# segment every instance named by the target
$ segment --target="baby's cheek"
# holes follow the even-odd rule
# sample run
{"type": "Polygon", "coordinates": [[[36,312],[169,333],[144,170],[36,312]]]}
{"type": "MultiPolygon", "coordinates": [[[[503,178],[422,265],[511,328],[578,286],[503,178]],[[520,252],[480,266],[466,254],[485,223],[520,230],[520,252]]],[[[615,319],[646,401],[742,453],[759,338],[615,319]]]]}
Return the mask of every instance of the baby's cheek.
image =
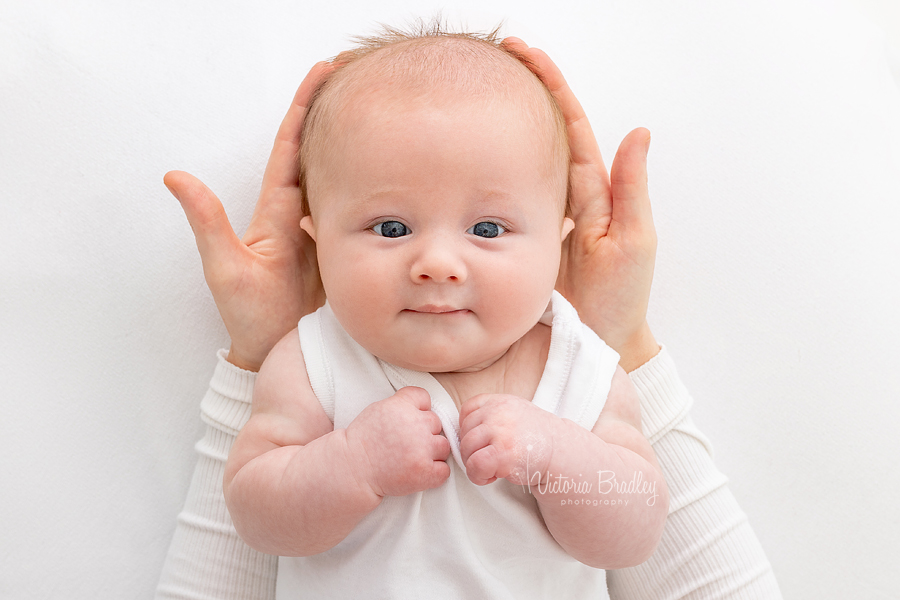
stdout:
{"type": "Polygon", "coordinates": [[[535,261],[521,260],[493,278],[490,288],[483,290],[483,296],[490,299],[489,312],[494,334],[512,343],[520,338],[528,331],[534,327],[546,310],[554,288],[558,270],[558,264],[551,274],[541,275],[539,271],[530,269],[528,265],[535,265],[535,261]]]}

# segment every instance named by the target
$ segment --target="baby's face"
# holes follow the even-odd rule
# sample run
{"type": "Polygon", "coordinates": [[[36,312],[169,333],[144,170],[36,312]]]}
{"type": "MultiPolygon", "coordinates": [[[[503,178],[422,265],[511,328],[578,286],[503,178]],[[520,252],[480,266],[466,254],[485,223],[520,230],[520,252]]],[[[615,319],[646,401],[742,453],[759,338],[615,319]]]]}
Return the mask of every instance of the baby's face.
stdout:
{"type": "Polygon", "coordinates": [[[491,364],[534,326],[547,307],[557,277],[562,241],[572,227],[571,219],[563,219],[565,177],[553,177],[549,150],[531,125],[516,111],[502,105],[467,106],[421,102],[403,110],[377,102],[360,103],[328,142],[332,146],[312,203],[312,217],[305,217],[300,225],[316,240],[319,265],[327,297],[340,323],[357,342],[382,360],[411,369],[430,372],[478,370],[491,364]]]}

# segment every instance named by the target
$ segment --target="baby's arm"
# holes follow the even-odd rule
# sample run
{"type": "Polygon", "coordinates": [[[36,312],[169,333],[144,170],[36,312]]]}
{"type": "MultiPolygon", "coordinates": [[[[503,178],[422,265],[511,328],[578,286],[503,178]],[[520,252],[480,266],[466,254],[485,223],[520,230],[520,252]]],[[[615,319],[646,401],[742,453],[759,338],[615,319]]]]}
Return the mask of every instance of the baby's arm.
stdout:
{"type": "Polygon", "coordinates": [[[608,569],[634,566],[647,560],[654,552],[662,535],[668,510],[668,489],[650,443],[642,434],[639,397],[635,388],[622,368],[618,366],[605,405],[593,429],[589,432],[570,421],[565,421],[572,437],[564,437],[562,446],[556,444],[548,470],[552,473],[593,474],[593,487],[590,493],[563,493],[550,489],[548,493],[535,493],[543,516],[550,531],[567,552],[587,564],[608,569]],[[590,504],[575,504],[579,500],[591,500],[590,504]],[[624,485],[617,492],[616,483],[624,485]],[[599,506],[592,506],[596,498],[599,506]]]}
{"type": "Polygon", "coordinates": [[[377,506],[380,500],[357,479],[347,452],[344,431],[335,432],[331,423],[311,389],[301,353],[298,334],[295,329],[276,344],[261,367],[254,390],[251,417],[237,438],[227,461],[223,486],[227,505],[238,533],[253,548],[269,554],[288,555],[309,555],[324,551],[342,540],[362,518],[377,506]]]}
{"type": "Polygon", "coordinates": [[[248,545],[264,553],[286,556],[306,556],[326,551],[344,539],[362,519],[379,505],[384,495],[400,495],[439,486],[450,473],[445,461],[450,445],[440,433],[440,421],[430,409],[428,394],[419,388],[403,388],[391,397],[368,406],[347,428],[335,430],[310,387],[296,329],[277,343],[262,365],[255,385],[251,417],[235,442],[228,459],[223,483],[226,502],[237,530],[248,545]]]}
{"type": "Polygon", "coordinates": [[[655,550],[664,528],[668,505],[668,490],[650,445],[641,432],[640,406],[636,390],[622,369],[617,368],[605,406],[592,431],[543,410],[524,400],[510,396],[487,395],[477,396],[463,405],[461,412],[461,450],[469,476],[474,483],[484,484],[502,476],[514,483],[530,485],[548,529],[560,545],[577,560],[594,567],[612,569],[637,565],[648,559],[655,550]]]}

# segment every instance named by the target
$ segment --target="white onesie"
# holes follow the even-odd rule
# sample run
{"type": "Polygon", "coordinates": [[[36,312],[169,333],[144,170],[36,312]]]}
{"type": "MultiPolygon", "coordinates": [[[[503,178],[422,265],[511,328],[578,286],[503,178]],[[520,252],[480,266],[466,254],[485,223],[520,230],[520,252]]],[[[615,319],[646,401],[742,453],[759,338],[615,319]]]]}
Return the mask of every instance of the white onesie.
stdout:
{"type": "MultiPolygon", "coordinates": [[[[387,497],[336,547],[315,556],[279,559],[276,592],[277,600],[304,598],[510,598],[608,598],[604,571],[586,566],[569,556],[549,534],[530,489],[501,479],[482,487],[469,482],[459,453],[459,413],[452,399],[432,375],[387,364],[365,350],[344,331],[327,303],[319,310],[299,322],[299,336],[311,386],[336,429],[346,428],[367,405],[390,396],[404,386],[419,386],[427,391],[451,446],[450,477],[438,488],[401,497],[387,497]]],[[[619,356],[580,321],[574,308],[555,290],[541,322],[551,326],[551,342],[546,365],[533,399],[534,404],[591,430],[604,406],[619,356]]]]}

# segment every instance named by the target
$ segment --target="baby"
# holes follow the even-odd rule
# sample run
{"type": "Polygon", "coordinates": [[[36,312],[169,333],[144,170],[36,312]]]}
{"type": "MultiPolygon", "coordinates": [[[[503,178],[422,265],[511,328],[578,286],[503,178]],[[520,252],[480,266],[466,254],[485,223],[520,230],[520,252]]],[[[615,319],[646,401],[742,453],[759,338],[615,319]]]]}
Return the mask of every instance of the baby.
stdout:
{"type": "Polygon", "coordinates": [[[499,45],[495,36],[388,32],[384,37],[365,40],[358,50],[338,56],[340,66],[318,90],[305,120],[300,161],[305,215],[299,226],[316,241],[318,263],[328,302],[276,345],[261,368],[254,392],[252,415],[230,452],[224,482],[226,501],[237,531],[251,547],[280,556],[276,596],[454,598],[607,597],[604,569],[637,565],[652,555],[665,524],[669,495],[649,442],[642,436],[638,398],[615,353],[579,321],[575,309],[554,290],[563,242],[574,226],[566,211],[568,152],[565,123],[549,91],[519,59],[499,45]]]}

